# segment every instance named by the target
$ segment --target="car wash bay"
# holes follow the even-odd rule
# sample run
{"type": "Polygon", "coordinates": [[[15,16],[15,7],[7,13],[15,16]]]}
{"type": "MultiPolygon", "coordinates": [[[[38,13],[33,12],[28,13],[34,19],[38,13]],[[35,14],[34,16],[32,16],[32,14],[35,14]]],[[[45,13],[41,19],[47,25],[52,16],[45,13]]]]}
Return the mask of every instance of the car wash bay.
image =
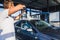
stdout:
{"type": "MultiPolygon", "coordinates": [[[[26,9],[25,9],[27,14],[29,13],[31,17],[38,18],[38,19],[41,19],[47,22],[50,23],[50,22],[53,23],[54,22],[54,23],[57,23],[60,22],[60,20],[59,19],[55,21],[54,19],[53,21],[50,21],[49,17],[50,18],[50,15],[52,15],[52,14],[55,15],[55,12],[58,12],[58,13],[56,13],[56,14],[59,14],[60,15],[59,13],[60,13],[60,0],[13,0],[15,4],[15,5],[19,3],[21,3],[26,5],[26,9]],[[54,14],[53,13],[54,13],[54,14]]],[[[60,35],[60,32],[59,31],[57,32],[57,30],[53,30],[53,29],[47,29],[48,30],[48,32],[46,31],[46,29],[42,30],[42,32],[51,36],[53,35],[53,37],[55,36],[55,37],[59,38],[60,36],[57,36],[60,35]],[[57,34],[59,34],[57,35],[57,34]],[[45,31],[45,32],[44,31],[45,31]],[[53,32],[54,32],[54,33],[53,32]],[[55,32],[56,32],[56,33],[55,32]],[[52,34],[53,33],[53,34],[52,34]],[[54,35],[53,34],[54,34],[54,35]]],[[[54,17],[51,17],[51,18],[54,18],[54,17]]],[[[1,0],[2,1],[2,0],[1,0]]],[[[2,3],[2,2],[1,2],[2,3]]],[[[57,16],[56,16],[57,17],[57,16]]],[[[59,17],[58,17],[59,18],[59,17]]],[[[58,29],[59,30],[59,29],[58,29]]]]}

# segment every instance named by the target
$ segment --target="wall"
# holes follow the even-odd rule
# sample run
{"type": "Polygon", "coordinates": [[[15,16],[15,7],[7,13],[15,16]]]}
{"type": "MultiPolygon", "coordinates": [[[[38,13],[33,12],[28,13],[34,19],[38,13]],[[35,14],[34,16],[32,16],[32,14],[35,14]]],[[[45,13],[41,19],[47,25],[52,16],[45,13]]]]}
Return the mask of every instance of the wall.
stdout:
{"type": "Polygon", "coordinates": [[[50,23],[57,27],[60,27],[59,16],[59,12],[52,12],[54,13],[50,13],[49,18],[50,23]]]}

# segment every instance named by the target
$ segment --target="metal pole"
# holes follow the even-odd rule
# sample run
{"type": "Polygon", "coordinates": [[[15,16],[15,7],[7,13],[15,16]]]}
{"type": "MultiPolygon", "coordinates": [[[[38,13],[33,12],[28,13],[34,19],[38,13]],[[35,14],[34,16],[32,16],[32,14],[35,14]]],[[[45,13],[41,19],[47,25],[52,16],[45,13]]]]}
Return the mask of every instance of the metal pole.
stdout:
{"type": "Polygon", "coordinates": [[[47,17],[47,21],[49,24],[49,0],[47,0],[47,13],[48,11],[47,17]]]}

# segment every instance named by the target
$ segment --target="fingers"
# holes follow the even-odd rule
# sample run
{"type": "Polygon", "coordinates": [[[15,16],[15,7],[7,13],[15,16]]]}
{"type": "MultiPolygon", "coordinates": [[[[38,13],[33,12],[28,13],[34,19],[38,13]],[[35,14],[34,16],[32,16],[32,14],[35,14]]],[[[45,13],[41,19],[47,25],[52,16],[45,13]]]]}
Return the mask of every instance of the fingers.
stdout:
{"type": "Polygon", "coordinates": [[[22,9],[26,7],[25,5],[19,4],[20,8],[22,8],[22,9]]]}

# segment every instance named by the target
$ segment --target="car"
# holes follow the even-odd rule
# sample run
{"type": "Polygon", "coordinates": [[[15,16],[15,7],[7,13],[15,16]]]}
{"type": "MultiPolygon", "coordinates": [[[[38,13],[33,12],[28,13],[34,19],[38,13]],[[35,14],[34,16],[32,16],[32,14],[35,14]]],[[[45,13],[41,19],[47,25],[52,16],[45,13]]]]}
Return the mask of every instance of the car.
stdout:
{"type": "Polygon", "coordinates": [[[52,25],[42,20],[37,20],[39,19],[35,20],[30,20],[30,21],[32,24],[33,25],[38,29],[41,31],[41,30],[46,29],[54,29],[55,26],[52,25]]]}
{"type": "Polygon", "coordinates": [[[29,20],[21,20],[19,21],[14,24],[15,26],[16,36],[16,40],[57,40],[57,39],[48,35],[44,34],[37,29],[30,21],[31,20],[27,21],[29,20]]]}
{"type": "Polygon", "coordinates": [[[45,34],[58,39],[60,40],[60,28],[56,28],[55,26],[48,23],[42,20],[30,20],[31,24],[35,26],[33,27],[35,27],[41,32],[44,34],[45,34]]]}

